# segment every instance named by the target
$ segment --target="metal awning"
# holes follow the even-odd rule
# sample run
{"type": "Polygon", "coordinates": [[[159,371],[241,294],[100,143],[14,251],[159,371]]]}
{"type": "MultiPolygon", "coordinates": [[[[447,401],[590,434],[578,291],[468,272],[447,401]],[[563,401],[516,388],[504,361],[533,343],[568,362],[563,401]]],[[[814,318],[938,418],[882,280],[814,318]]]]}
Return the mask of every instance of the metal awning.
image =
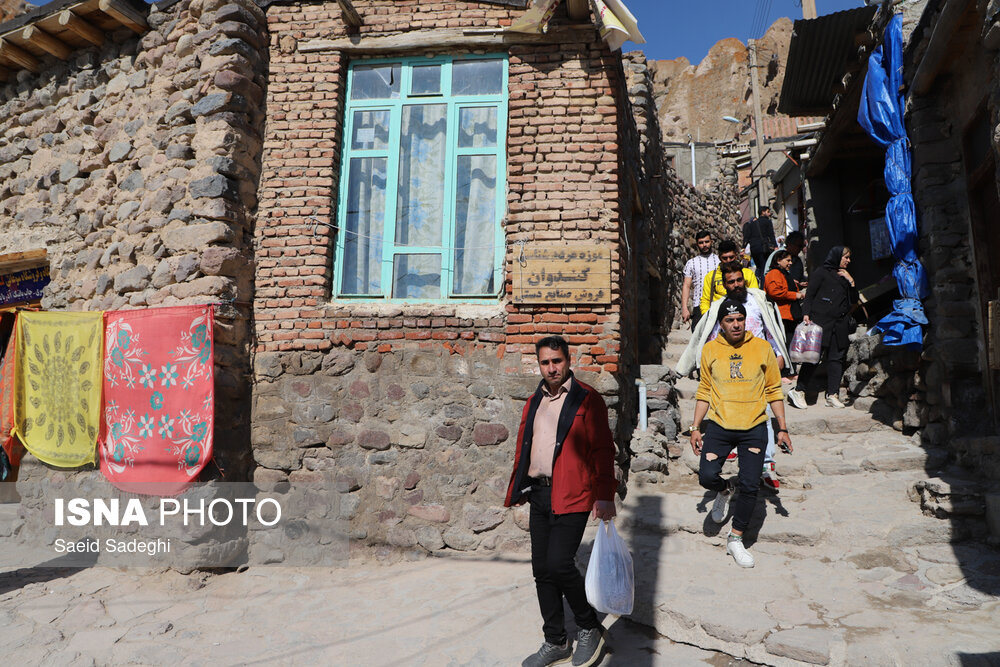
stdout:
{"type": "Polygon", "coordinates": [[[814,19],[795,21],[778,108],[779,112],[792,116],[823,116],[831,111],[833,98],[843,91],[843,75],[858,68],[858,48],[863,44],[874,42],[876,37],[868,32],[877,11],[877,5],[833,13],[814,19]]]}

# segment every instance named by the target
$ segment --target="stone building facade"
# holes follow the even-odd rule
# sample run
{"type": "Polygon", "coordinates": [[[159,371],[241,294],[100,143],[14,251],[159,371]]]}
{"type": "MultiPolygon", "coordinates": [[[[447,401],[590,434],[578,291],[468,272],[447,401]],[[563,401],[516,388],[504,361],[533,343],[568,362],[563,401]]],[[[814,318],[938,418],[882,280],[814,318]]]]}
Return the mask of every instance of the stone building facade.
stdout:
{"type": "MultiPolygon", "coordinates": [[[[644,62],[610,52],[590,22],[573,19],[562,5],[543,36],[502,32],[526,9],[522,0],[433,3],[380,0],[354,1],[361,25],[336,2],[256,4],[250,0],[182,0],[151,5],[142,25],[106,29],[101,47],[75,42],[65,61],[38,53],[39,73],[21,69],[0,91],[0,219],[5,228],[0,254],[45,247],[53,275],[41,304],[48,310],[107,310],[216,302],[216,476],[226,480],[291,481],[331,478],[355,542],[384,548],[382,552],[524,548],[527,512],[502,508],[521,408],[538,384],[533,342],[547,333],[566,336],[577,374],[604,395],[618,442],[627,444],[635,421],[635,385],[643,355],[656,353],[640,346],[672,321],[680,270],[676,254],[698,227],[733,218],[735,195],[694,192],[666,169],[644,62]],[[408,86],[421,66],[459,69],[454,63],[502,61],[504,87],[485,103],[456,96],[441,104],[498,111],[494,147],[479,142],[457,154],[497,159],[496,282],[476,298],[356,298],[339,296],[350,191],[346,165],[379,135],[352,133],[351,73],[377,71],[385,61],[405,63],[408,86]],[[583,244],[608,253],[608,299],[571,305],[516,303],[516,273],[534,248],[557,243],[583,244]]],[[[26,458],[21,481],[62,475],[26,458]]],[[[629,470],[629,448],[619,445],[623,493],[629,470]]],[[[379,85],[397,85],[391,65],[379,85]]],[[[104,484],[97,470],[78,476],[104,484]]],[[[408,105],[427,102],[409,91],[408,105]]]]}
{"type": "MultiPolygon", "coordinates": [[[[999,121],[997,65],[1000,36],[995,3],[968,3],[933,0],[905,0],[890,7],[903,15],[906,128],[912,147],[912,191],[917,211],[920,257],[927,270],[930,293],[924,304],[927,321],[921,350],[888,347],[862,329],[853,336],[844,378],[854,402],[897,429],[918,434],[927,446],[946,446],[961,466],[992,479],[1000,479],[997,430],[999,387],[994,369],[996,337],[989,330],[990,308],[1000,286],[993,259],[1000,246],[995,229],[998,194],[996,129],[999,121]]],[[[860,237],[862,266],[850,268],[863,286],[891,273],[892,259],[869,260],[868,234],[848,217],[867,206],[872,218],[878,217],[889,197],[882,183],[883,152],[872,142],[857,141],[864,136],[856,121],[859,96],[868,56],[876,43],[868,43],[860,54],[861,73],[844,77],[845,89],[836,98],[817,147],[811,151],[807,186],[813,235],[822,241],[822,248],[860,237]],[[816,181],[818,158],[842,184],[839,192],[816,181]],[[820,210],[842,216],[840,224],[815,225],[820,210]],[[843,183],[853,177],[854,185],[875,182],[880,186],[843,190],[843,183]]],[[[871,325],[890,310],[894,291],[872,286],[880,301],[868,304],[871,325]]],[[[880,11],[872,21],[868,34],[880,39],[892,12],[880,11]]]]}
{"type": "MultiPolygon", "coordinates": [[[[264,112],[232,89],[239,81],[262,91],[265,81],[256,49],[265,43],[262,11],[252,4],[184,2],[151,6],[142,34],[124,27],[105,32],[102,46],[76,47],[65,60],[42,56],[38,74],[24,69],[12,73],[0,93],[0,255],[47,248],[52,279],[40,304],[50,310],[106,310],[217,302],[216,464],[226,478],[246,479],[254,459],[249,446],[252,242],[254,204],[264,112]]],[[[54,474],[27,457],[21,480],[54,474]]]]}
{"type": "Polygon", "coordinates": [[[490,43],[480,38],[449,45],[441,26],[454,32],[506,26],[523,12],[516,2],[423,3],[374,1],[354,3],[363,19],[353,46],[338,4],[273,3],[268,9],[270,75],[267,98],[268,129],[263,152],[257,224],[256,329],[253,437],[259,476],[299,478],[315,471],[334,470],[355,537],[403,548],[502,548],[525,545],[526,514],[502,509],[521,405],[536,387],[534,341],[543,334],[563,334],[570,342],[573,367],[605,396],[619,442],[634,421],[630,385],[637,363],[636,244],[645,222],[637,213],[638,181],[625,172],[624,137],[630,122],[620,57],[611,53],[595,32],[571,24],[563,8],[556,15],[545,40],[510,36],[490,43]],[[503,236],[503,284],[498,297],[473,302],[405,303],[336,299],[334,254],[343,144],[344,104],[350,64],[374,56],[464,56],[483,51],[507,58],[509,85],[503,236]],[[611,248],[612,299],[609,305],[531,306],[512,303],[512,278],[522,248],[556,240],[597,244],[611,248]]]}

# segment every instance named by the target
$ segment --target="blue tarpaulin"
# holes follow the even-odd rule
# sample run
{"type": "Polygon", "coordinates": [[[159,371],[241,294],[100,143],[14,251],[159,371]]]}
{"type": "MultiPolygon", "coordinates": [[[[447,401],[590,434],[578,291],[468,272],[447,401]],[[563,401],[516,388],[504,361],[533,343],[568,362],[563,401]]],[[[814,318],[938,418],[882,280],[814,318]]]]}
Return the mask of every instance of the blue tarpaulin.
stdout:
{"type": "Polygon", "coordinates": [[[917,255],[918,236],[914,203],[910,187],[911,173],[911,156],[903,118],[904,100],[902,93],[902,16],[897,14],[886,27],[884,41],[871,53],[858,115],[858,122],[874,140],[886,148],[884,176],[890,195],[885,217],[896,265],[893,271],[902,298],[893,302],[894,310],[873,327],[872,333],[883,332],[883,344],[922,346],[922,325],[927,323],[921,302],[929,293],[926,272],[917,255]]]}

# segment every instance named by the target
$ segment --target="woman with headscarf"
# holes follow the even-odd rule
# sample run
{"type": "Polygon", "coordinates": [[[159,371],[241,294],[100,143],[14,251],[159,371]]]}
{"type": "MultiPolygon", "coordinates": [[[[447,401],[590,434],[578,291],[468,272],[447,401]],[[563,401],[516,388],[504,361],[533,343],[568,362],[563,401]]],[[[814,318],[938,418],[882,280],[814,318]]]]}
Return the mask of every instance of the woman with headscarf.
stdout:
{"type": "MultiPolygon", "coordinates": [[[[804,322],[813,322],[823,327],[822,354],[827,365],[826,405],[835,408],[846,407],[839,399],[839,391],[843,373],[843,362],[848,351],[851,314],[852,309],[858,297],[854,279],[847,270],[851,260],[851,250],[844,246],[835,246],[829,252],[822,266],[812,272],[802,307],[804,322]]],[[[789,400],[796,408],[806,409],[804,391],[809,386],[818,364],[802,364],[796,388],[789,392],[789,400]]]]}
{"type": "Polygon", "coordinates": [[[776,304],[780,313],[784,327],[786,339],[786,345],[790,344],[795,327],[802,319],[802,311],[800,302],[805,296],[805,291],[800,291],[796,282],[789,273],[792,262],[792,257],[789,251],[783,249],[775,252],[770,269],[765,276],[764,284],[766,293],[770,300],[776,304]]]}

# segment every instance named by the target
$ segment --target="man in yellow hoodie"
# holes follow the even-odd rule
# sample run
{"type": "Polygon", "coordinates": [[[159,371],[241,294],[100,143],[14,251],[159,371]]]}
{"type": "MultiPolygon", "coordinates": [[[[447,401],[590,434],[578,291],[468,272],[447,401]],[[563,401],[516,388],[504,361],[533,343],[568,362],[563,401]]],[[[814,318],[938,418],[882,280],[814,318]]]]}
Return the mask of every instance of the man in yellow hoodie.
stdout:
{"type": "Polygon", "coordinates": [[[730,501],[736,490],[731,480],[722,479],[722,467],[730,452],[736,447],[739,467],[738,491],[731,530],[727,539],[727,551],[742,568],[754,567],[754,559],[741,542],[755,506],[767,441],[767,407],[769,403],[778,422],[778,445],[785,453],[791,453],[792,447],[786,424],[780,374],[774,352],[768,343],[745,330],[746,310],[743,304],[733,299],[725,299],[719,310],[720,335],[704,345],[701,360],[701,379],[696,395],[696,405],[690,440],[694,453],[700,456],[699,481],[703,487],[717,492],[711,513],[712,521],[722,524],[728,515],[730,501]]]}

